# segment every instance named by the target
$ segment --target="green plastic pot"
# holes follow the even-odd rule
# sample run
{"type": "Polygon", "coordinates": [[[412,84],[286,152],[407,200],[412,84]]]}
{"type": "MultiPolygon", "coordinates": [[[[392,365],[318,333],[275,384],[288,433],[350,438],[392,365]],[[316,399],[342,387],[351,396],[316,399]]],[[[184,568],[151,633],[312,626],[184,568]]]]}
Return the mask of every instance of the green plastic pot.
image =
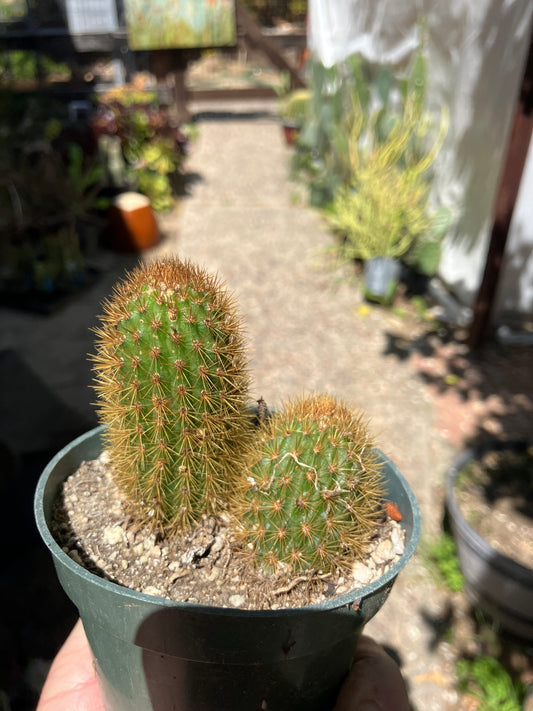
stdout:
{"type": "Polygon", "coordinates": [[[357,639],[365,624],[384,603],[398,574],[413,554],[419,538],[421,522],[417,502],[407,482],[393,463],[380,453],[385,465],[387,496],[400,508],[406,539],[405,552],[400,560],[375,583],[323,603],[301,608],[270,611],[250,611],[180,603],[130,590],[90,573],[67,556],[52,537],[49,527],[54,502],[61,484],[83,461],[96,458],[102,450],[102,428],[97,428],[75,440],[57,454],[42,473],[35,496],[35,513],[38,529],[53,558],[59,579],[66,593],[78,609],[91,647],[106,709],[112,711],[329,711],[333,706],[339,688],[349,669],[357,639]]]}

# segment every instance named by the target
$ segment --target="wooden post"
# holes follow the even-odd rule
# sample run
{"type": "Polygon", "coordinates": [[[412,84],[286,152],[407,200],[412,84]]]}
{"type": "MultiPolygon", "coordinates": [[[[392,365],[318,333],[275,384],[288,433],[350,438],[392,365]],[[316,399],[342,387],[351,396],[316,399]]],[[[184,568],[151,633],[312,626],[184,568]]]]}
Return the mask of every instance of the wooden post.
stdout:
{"type": "Polygon", "coordinates": [[[485,342],[488,335],[491,313],[500,275],[506,243],[528,151],[533,125],[533,31],[518,101],[515,112],[512,129],[495,203],[493,224],[483,278],[473,308],[473,316],[467,339],[468,346],[479,349],[485,342]]]}
{"type": "Polygon", "coordinates": [[[305,83],[297,69],[288,62],[272,40],[264,36],[259,26],[240,2],[235,0],[236,16],[237,26],[240,33],[242,33],[244,40],[251,48],[255,48],[263,52],[267,57],[273,66],[280,70],[288,72],[292,89],[305,87],[305,83]]]}
{"type": "Polygon", "coordinates": [[[186,86],[186,75],[188,63],[191,57],[195,56],[191,50],[173,49],[165,49],[163,50],[152,50],[149,55],[150,61],[150,71],[155,75],[158,80],[164,79],[168,76],[173,77],[173,96],[178,119],[179,123],[184,123],[190,120],[191,116],[188,107],[189,96],[186,86]]]}
{"type": "Polygon", "coordinates": [[[173,89],[173,95],[179,123],[185,123],[191,120],[191,114],[188,108],[189,95],[186,85],[186,66],[176,69],[173,73],[174,84],[173,89]]]}

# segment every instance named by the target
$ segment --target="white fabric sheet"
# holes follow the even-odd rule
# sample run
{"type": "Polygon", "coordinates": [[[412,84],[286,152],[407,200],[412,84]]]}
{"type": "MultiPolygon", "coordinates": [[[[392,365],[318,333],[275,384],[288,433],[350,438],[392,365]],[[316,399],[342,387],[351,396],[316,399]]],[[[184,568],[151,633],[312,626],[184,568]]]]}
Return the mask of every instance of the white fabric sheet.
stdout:
{"type": "MultiPolygon", "coordinates": [[[[440,269],[441,276],[464,304],[471,304],[477,293],[485,264],[494,200],[531,33],[533,6],[531,0],[366,0],[309,0],[309,47],[327,67],[356,52],[372,63],[388,64],[400,71],[418,45],[418,22],[424,16],[427,25],[428,103],[435,110],[446,104],[450,113],[450,127],[447,139],[438,161],[433,199],[452,208],[456,222],[446,241],[440,269]]],[[[503,274],[497,308],[533,312],[533,168],[529,168],[513,221],[506,263],[514,272],[513,277],[503,274]],[[517,289],[515,250],[523,264],[517,289]]]]}

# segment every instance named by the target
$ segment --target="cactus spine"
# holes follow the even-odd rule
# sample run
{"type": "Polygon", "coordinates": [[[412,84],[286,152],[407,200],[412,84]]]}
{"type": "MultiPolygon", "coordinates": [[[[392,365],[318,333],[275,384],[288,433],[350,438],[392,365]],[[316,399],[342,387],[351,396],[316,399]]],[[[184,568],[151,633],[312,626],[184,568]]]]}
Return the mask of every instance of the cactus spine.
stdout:
{"type": "Polygon", "coordinates": [[[363,552],[376,531],[377,522],[381,515],[383,488],[379,467],[365,423],[341,402],[324,395],[313,395],[292,401],[264,423],[259,434],[258,448],[251,461],[248,479],[237,514],[241,524],[240,536],[244,544],[251,548],[260,567],[268,572],[276,571],[281,564],[292,571],[329,571],[337,567],[344,568],[363,552]]]}
{"type": "Polygon", "coordinates": [[[240,478],[250,430],[247,389],[249,382],[242,329],[232,298],[215,277],[194,265],[173,258],[139,266],[115,287],[114,295],[105,303],[100,327],[96,329],[97,351],[94,360],[100,419],[105,426],[114,478],[138,518],[161,530],[182,530],[200,519],[203,514],[215,512],[229,501],[240,478]]]}

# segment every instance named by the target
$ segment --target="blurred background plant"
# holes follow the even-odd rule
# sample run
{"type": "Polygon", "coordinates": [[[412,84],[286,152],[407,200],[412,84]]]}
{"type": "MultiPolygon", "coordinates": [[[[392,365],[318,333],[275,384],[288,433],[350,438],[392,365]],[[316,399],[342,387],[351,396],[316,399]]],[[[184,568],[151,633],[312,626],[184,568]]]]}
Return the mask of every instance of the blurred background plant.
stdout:
{"type": "Polygon", "coordinates": [[[303,22],[307,16],[308,0],[243,0],[242,3],[254,18],[259,21],[262,25],[271,26],[285,22],[303,22]]]}
{"type": "Polygon", "coordinates": [[[407,95],[401,116],[392,122],[380,122],[381,111],[368,119],[365,126],[354,122],[348,148],[350,175],[348,182],[339,186],[326,210],[328,221],[341,238],[339,249],[344,258],[368,260],[374,257],[406,258],[426,274],[435,273],[440,256],[440,243],[449,226],[451,215],[445,207],[431,214],[428,205],[431,188],[430,168],[439,150],[446,131],[446,118],[441,120],[437,136],[433,139],[431,148],[425,151],[423,146],[432,129],[432,123],[428,116],[423,114],[413,95],[407,95]]]}
{"type": "Polygon", "coordinates": [[[148,196],[155,211],[168,211],[175,205],[175,195],[188,145],[188,129],[180,127],[167,106],[159,104],[156,93],[129,86],[123,86],[111,90],[97,97],[97,108],[91,123],[93,133],[98,140],[108,179],[116,187],[134,189],[148,196]]]}
{"type": "Polygon", "coordinates": [[[107,207],[99,194],[103,184],[103,169],[88,145],[83,146],[75,142],[76,135],[64,129],[69,125],[66,106],[43,95],[20,94],[2,90],[0,96],[0,127],[0,161],[5,170],[0,182],[0,288],[18,295],[31,291],[50,292],[69,288],[83,282],[87,273],[80,235],[82,224],[98,219],[98,211],[107,207]]]}
{"type": "Polygon", "coordinates": [[[457,662],[456,669],[458,680],[458,688],[462,691],[475,699],[477,711],[521,711],[526,694],[526,687],[520,679],[514,679],[504,666],[493,656],[485,655],[480,655],[471,659],[462,659],[457,662]]]}
{"type": "Polygon", "coordinates": [[[397,78],[390,67],[372,67],[355,55],[329,69],[316,61],[311,61],[309,82],[311,97],[293,161],[293,174],[308,185],[310,204],[323,209],[334,231],[339,235],[338,252],[345,259],[369,259],[376,256],[399,258],[426,274],[435,274],[440,258],[440,245],[451,224],[452,214],[446,207],[433,208],[430,203],[434,163],[447,133],[448,116],[444,109],[436,119],[426,108],[426,66],[422,26],[420,46],[404,77],[397,78]]]}
{"type": "Polygon", "coordinates": [[[278,105],[278,109],[281,119],[284,121],[290,122],[301,128],[305,120],[311,96],[311,92],[307,89],[297,89],[293,91],[289,91],[281,96],[278,105]]]}
{"type": "Polygon", "coordinates": [[[436,573],[437,578],[448,587],[451,592],[459,592],[463,590],[464,580],[459,564],[455,543],[453,537],[447,532],[443,532],[440,537],[434,540],[429,546],[427,556],[429,565],[436,573]]]}
{"type": "Polygon", "coordinates": [[[50,79],[60,77],[64,80],[68,80],[71,76],[71,70],[66,62],[56,60],[45,54],[23,49],[0,51],[0,86],[10,86],[14,83],[19,82],[50,79]]]}

